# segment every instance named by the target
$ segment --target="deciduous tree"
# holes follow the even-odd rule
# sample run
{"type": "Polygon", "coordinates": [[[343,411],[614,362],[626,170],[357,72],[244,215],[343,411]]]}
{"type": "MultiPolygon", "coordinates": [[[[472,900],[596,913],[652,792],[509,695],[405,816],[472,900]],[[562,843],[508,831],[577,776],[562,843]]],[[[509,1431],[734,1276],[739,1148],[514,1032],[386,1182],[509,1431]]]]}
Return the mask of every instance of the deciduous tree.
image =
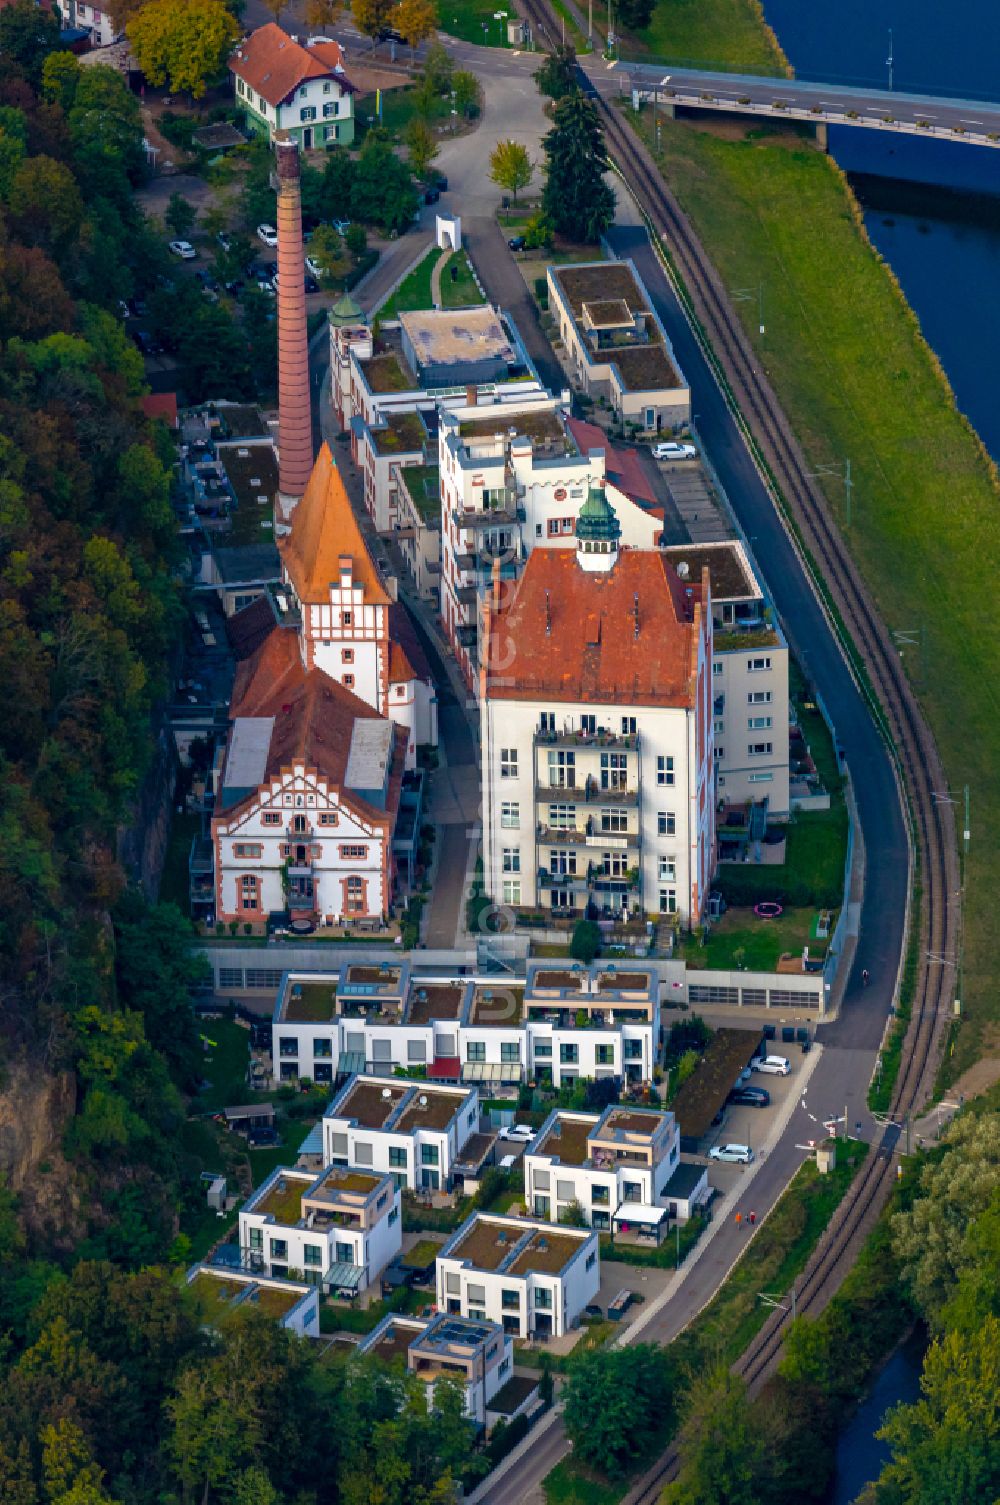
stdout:
{"type": "Polygon", "coordinates": [[[437,7],[433,0],[399,0],[391,14],[393,23],[414,52],[418,44],[436,32],[438,24],[437,7]]]}
{"type": "Polygon", "coordinates": [[[346,0],[307,0],[305,11],[305,18],[308,26],[312,29],[319,30],[333,25],[344,6],[346,0]]]}
{"type": "Polygon", "coordinates": [[[584,1354],[572,1368],[563,1391],[565,1424],[578,1458],[612,1476],[632,1466],[650,1450],[670,1416],[672,1405],[666,1351],[652,1344],[638,1344],[626,1349],[597,1349],[584,1354]]]}
{"type": "Polygon", "coordinates": [[[189,201],[180,193],[175,191],[170,197],[164,216],[166,224],[176,237],[183,238],[187,236],[195,224],[197,216],[194,208],[189,201]]]}
{"type": "Polygon", "coordinates": [[[533,175],[534,167],[526,147],[521,143],[508,139],[497,143],[490,156],[490,177],[500,187],[510,192],[516,204],[519,190],[528,186],[533,175]]]}
{"type": "Polygon", "coordinates": [[[40,83],[44,64],[48,56],[60,48],[60,23],[57,11],[43,9],[29,0],[15,0],[15,4],[7,5],[0,11],[0,57],[5,69],[13,68],[36,86],[40,83]]]}
{"type": "Polygon", "coordinates": [[[614,219],[615,196],[603,177],[606,166],[603,138],[594,103],[577,90],[559,99],[554,112],[554,125],[543,141],[546,160],[546,180],[543,198],[544,212],[556,231],[570,239],[595,244],[614,219]]]}
{"type": "Polygon", "coordinates": [[[236,22],[221,0],[150,0],[129,20],[126,30],[139,64],[149,81],[158,85],[169,84],[170,89],[189,92],[197,99],[203,96],[208,81],[219,74],[239,33],[236,22]]]}
{"type": "Polygon", "coordinates": [[[470,119],[478,116],[481,106],[481,86],[475,74],[466,70],[459,70],[454,73],[452,80],[452,91],[455,109],[462,118],[470,119]]]}
{"type": "Polygon", "coordinates": [[[726,1371],[695,1380],[689,1395],[687,1416],[681,1434],[681,1451],[684,1462],[680,1477],[663,1492],[664,1505],[760,1505],[754,1482],[763,1461],[763,1440],[753,1427],[743,1382],[726,1371]]]}
{"type": "Polygon", "coordinates": [[[425,177],[432,162],[439,152],[439,147],[433,132],[422,117],[414,116],[407,125],[405,132],[405,139],[410,166],[416,177],[421,179],[425,177]]]}
{"type": "Polygon", "coordinates": [[[351,9],[353,18],[359,30],[365,35],[374,39],[387,24],[393,7],[393,0],[351,0],[351,9]]]}

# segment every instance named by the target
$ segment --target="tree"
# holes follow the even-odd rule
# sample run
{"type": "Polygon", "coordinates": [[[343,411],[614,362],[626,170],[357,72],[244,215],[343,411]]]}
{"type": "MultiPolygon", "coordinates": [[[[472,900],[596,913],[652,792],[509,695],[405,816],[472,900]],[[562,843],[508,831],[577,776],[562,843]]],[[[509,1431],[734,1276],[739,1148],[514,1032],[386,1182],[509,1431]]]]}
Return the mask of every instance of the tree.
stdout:
{"type": "Polygon", "coordinates": [[[320,30],[333,25],[344,6],[344,0],[307,0],[305,11],[305,18],[308,26],[312,29],[320,30]]]}
{"type": "Polygon", "coordinates": [[[531,249],[550,249],[554,239],[554,232],[551,224],[544,214],[539,212],[531,216],[526,223],[524,229],[524,236],[526,248],[531,249]]]}
{"type": "Polygon", "coordinates": [[[437,7],[433,0],[399,0],[392,12],[392,22],[414,52],[418,44],[436,32],[438,24],[437,7]]]}
{"type": "Polygon", "coordinates": [[[193,205],[180,193],[175,191],[170,197],[164,218],[167,225],[177,238],[186,238],[196,222],[197,215],[193,205]]]}
{"type": "Polygon", "coordinates": [[[577,91],[579,87],[575,49],[570,45],[564,45],[547,55],[542,65],[535,75],[535,81],[540,92],[557,101],[569,94],[577,91]]]}
{"type": "Polygon", "coordinates": [[[425,120],[419,116],[415,116],[408,122],[405,132],[405,139],[410,167],[418,179],[424,178],[432,162],[439,152],[438,144],[433,133],[425,120]]]}
{"type": "Polygon", "coordinates": [[[263,0],[264,5],[271,13],[274,19],[276,24],[287,3],[287,0],[263,0]]]}
{"type": "Polygon", "coordinates": [[[952,1502],[995,1501],[1000,1495],[1000,1414],[996,1403],[1000,1392],[1000,1321],[990,1314],[974,1334],[951,1332],[932,1344],[924,1360],[919,1401],[893,1409],[878,1436],[892,1447],[892,1461],[885,1466],[872,1494],[876,1505],[890,1505],[905,1501],[909,1505],[948,1505],[952,1502]]]}
{"type": "Polygon", "coordinates": [[[355,217],[363,223],[376,225],[387,233],[402,233],[412,222],[418,207],[418,200],[407,165],[400,161],[383,135],[369,130],[357,162],[351,202],[355,217]]]}
{"type": "Polygon", "coordinates": [[[375,39],[388,23],[389,16],[393,6],[393,0],[351,0],[352,17],[361,33],[375,39]]]}
{"type": "Polygon", "coordinates": [[[82,71],[80,63],[71,52],[55,52],[46,57],[42,69],[42,94],[47,101],[58,103],[66,114],[73,106],[77,84],[82,71]]]}
{"type": "Polygon", "coordinates": [[[454,73],[452,80],[452,91],[455,109],[462,118],[469,119],[475,118],[479,114],[481,106],[481,86],[475,74],[466,70],[459,70],[454,73]]]}
{"type": "Polygon", "coordinates": [[[15,0],[15,4],[5,6],[0,12],[0,56],[5,68],[12,68],[21,74],[36,88],[41,82],[44,65],[49,55],[60,49],[60,23],[57,11],[42,9],[30,0],[15,0]]]}
{"type": "Polygon", "coordinates": [[[446,94],[452,86],[453,70],[453,62],[448,52],[439,41],[435,41],[428,48],[423,61],[422,79],[437,97],[446,94]]]}
{"type": "Polygon", "coordinates": [[[653,1344],[638,1344],[626,1349],[600,1349],[587,1352],[572,1366],[563,1391],[564,1421],[577,1458],[611,1476],[630,1468],[651,1450],[670,1418],[672,1407],[669,1360],[665,1351],[653,1344]]]}
{"type": "Polygon", "coordinates": [[[655,7],[655,0],[620,0],[617,9],[617,18],[620,26],[633,30],[642,30],[649,26],[655,7]]]}
{"type": "Polygon", "coordinates": [[[145,0],[107,0],[107,7],[117,32],[123,31],[131,18],[142,6],[145,0]]]}
{"type": "Polygon", "coordinates": [[[587,919],[582,919],[577,922],[572,935],[570,951],[572,957],[587,964],[593,961],[597,954],[600,943],[600,930],[595,922],[587,919]]]}
{"type": "Polygon", "coordinates": [[[561,1225],[577,1228],[584,1228],[589,1226],[583,1206],[578,1200],[574,1199],[563,1208],[559,1216],[559,1221],[561,1225]]]}
{"type": "Polygon", "coordinates": [[[543,196],[543,209],[556,232],[578,242],[595,243],[614,220],[615,196],[603,177],[606,166],[603,138],[594,103],[579,91],[563,96],[555,106],[553,127],[543,140],[546,162],[546,181],[543,196]]]}
{"type": "Polygon", "coordinates": [[[8,196],[8,213],[22,239],[58,257],[66,253],[79,236],[84,216],[84,204],[72,172],[66,165],[44,156],[36,156],[25,160],[15,173],[8,196]]]}
{"type": "Polygon", "coordinates": [[[953,1296],[962,1274],[971,1268],[967,1233],[970,1225],[990,1207],[1000,1172],[1000,1112],[977,1115],[960,1115],[953,1123],[946,1137],[947,1150],[940,1160],[925,1165],[920,1175],[919,1194],[909,1210],[892,1217],[893,1245],[915,1297],[931,1326],[939,1326],[943,1306],[953,1296]]]}
{"type": "Polygon", "coordinates": [[[680,1450],[684,1461],[680,1477],[663,1492],[664,1505],[758,1505],[760,1497],[754,1487],[757,1474],[764,1460],[764,1442],[753,1425],[744,1383],[727,1371],[723,1371],[695,1380],[689,1393],[687,1416],[680,1435],[680,1450]]]}
{"type": "Polygon", "coordinates": [[[322,224],[314,231],[309,249],[310,256],[320,268],[321,280],[327,285],[331,284],[343,269],[341,265],[343,246],[342,238],[332,225],[322,224]]]}
{"type": "Polygon", "coordinates": [[[208,81],[220,73],[239,32],[236,22],[221,0],[150,0],[129,20],[126,30],[137,59],[148,80],[155,85],[169,84],[170,89],[190,92],[196,99],[203,96],[208,81]]]}
{"type": "Polygon", "coordinates": [[[362,225],[352,223],[348,228],[344,237],[347,248],[356,261],[360,260],[365,254],[367,250],[367,233],[362,225]]]}
{"type": "Polygon", "coordinates": [[[490,156],[490,177],[499,187],[510,191],[516,204],[518,192],[530,183],[534,168],[526,147],[520,143],[509,139],[498,141],[490,156]]]}

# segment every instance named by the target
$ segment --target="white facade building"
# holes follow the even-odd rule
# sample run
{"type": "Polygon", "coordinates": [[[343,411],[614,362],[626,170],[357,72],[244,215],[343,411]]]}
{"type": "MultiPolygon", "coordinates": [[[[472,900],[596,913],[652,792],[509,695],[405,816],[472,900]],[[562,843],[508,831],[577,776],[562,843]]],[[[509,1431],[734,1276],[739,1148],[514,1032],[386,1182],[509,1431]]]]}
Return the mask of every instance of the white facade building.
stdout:
{"type": "Polygon", "coordinates": [[[56,5],[65,26],[69,28],[78,28],[89,31],[91,48],[99,48],[108,46],[124,33],[116,27],[109,10],[99,5],[84,3],[84,0],[56,0],[56,5]]]}
{"type": "Polygon", "coordinates": [[[216,1327],[233,1312],[259,1306],[276,1320],[280,1326],[301,1336],[320,1337],[319,1293],[316,1287],[307,1283],[253,1275],[244,1270],[202,1263],[192,1266],[187,1272],[186,1283],[197,1304],[200,1317],[206,1327],[216,1327]]]}
{"type": "Polygon", "coordinates": [[[679,1163],[679,1134],[673,1113],[612,1105],[601,1116],[554,1110],[524,1156],[525,1198],[528,1209],[536,1217],[558,1223],[572,1205],[577,1203],[590,1227],[608,1232],[623,1219],[641,1222],[649,1209],[658,1223],[666,1220],[665,1190],[679,1163]]]}
{"type": "Polygon", "coordinates": [[[463,1147],[477,1132],[479,1124],[479,1099],[477,1090],[446,1087],[428,1082],[401,1082],[399,1078],[359,1075],[349,1081],[325,1113],[323,1121],[324,1163],[365,1167],[412,1190],[449,1190],[453,1184],[463,1147]]]}
{"type": "Polygon", "coordinates": [[[551,1223],[482,1213],[473,1214],[443,1247],[436,1264],[437,1304],[442,1311],[474,1320],[496,1323],[515,1338],[543,1340],[566,1334],[598,1292],[600,1278],[598,1236],[592,1231],[567,1228],[553,1229],[551,1223]]]}
{"type": "Polygon", "coordinates": [[[354,138],[353,86],[347,78],[342,50],[336,41],[320,37],[308,38],[304,46],[273,23],[267,23],[242,40],[229,60],[237,103],[244,111],[248,128],[272,141],[277,130],[287,131],[302,150],[323,149],[336,145],[349,146],[354,138]]]}
{"type": "Polygon", "coordinates": [[[309,1172],[278,1167],[250,1197],[239,1213],[239,1238],[245,1269],[283,1278],[294,1272],[299,1280],[331,1290],[360,1293],[372,1285],[401,1248],[400,1195],[390,1176],[328,1164],[318,1177],[309,1172]]]}
{"type": "Polygon", "coordinates": [[[443,1376],[450,1376],[464,1386],[466,1414],[480,1426],[485,1426],[489,1418],[491,1402],[513,1374],[514,1356],[512,1338],[496,1324],[440,1313],[429,1320],[418,1317],[389,1315],[358,1345],[358,1352],[389,1360],[405,1352],[407,1369],[427,1385],[431,1405],[435,1385],[443,1376]]]}
{"type": "Polygon", "coordinates": [[[485,887],[495,901],[507,907],[549,910],[568,918],[677,915],[685,927],[700,921],[715,864],[715,800],[713,763],[711,594],[706,571],[700,581],[682,582],[660,552],[620,549],[617,519],[601,493],[594,491],[577,518],[577,548],[534,549],[517,584],[506,594],[497,580],[484,605],[484,651],[480,687],[485,887]]]}

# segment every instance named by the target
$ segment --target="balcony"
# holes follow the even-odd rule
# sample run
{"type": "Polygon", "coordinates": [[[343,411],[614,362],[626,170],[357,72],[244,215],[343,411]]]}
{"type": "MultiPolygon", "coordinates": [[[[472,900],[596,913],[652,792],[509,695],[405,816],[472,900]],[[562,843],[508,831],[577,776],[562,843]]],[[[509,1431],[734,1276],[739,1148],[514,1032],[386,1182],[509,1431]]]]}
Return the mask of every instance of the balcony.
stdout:
{"type": "Polygon", "coordinates": [[[639,748],[639,734],[620,735],[606,729],[600,729],[593,733],[573,731],[540,730],[535,733],[534,742],[535,747],[567,747],[579,749],[630,751],[637,752],[639,748]]]}
{"type": "Polygon", "coordinates": [[[551,827],[539,821],[536,826],[536,836],[539,844],[547,844],[553,847],[594,849],[603,845],[607,850],[634,852],[637,859],[641,843],[640,831],[616,832],[600,830],[600,821],[591,816],[584,827],[565,828],[551,827]]]}
{"type": "Polygon", "coordinates": [[[552,887],[577,892],[585,892],[588,885],[588,875],[582,874],[561,872],[542,866],[537,869],[537,882],[538,886],[552,887]]]}
{"type": "Polygon", "coordinates": [[[581,784],[553,785],[536,780],[535,791],[535,802],[613,806],[619,808],[637,808],[639,799],[638,791],[634,789],[603,789],[595,778],[589,777],[581,784]]]}

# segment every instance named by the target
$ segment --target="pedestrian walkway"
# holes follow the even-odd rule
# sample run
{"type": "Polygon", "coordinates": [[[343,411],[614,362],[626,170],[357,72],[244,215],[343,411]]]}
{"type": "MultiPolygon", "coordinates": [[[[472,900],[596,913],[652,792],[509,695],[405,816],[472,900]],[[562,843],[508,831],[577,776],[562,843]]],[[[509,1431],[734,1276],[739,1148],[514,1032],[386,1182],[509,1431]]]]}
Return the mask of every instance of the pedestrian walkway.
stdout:
{"type": "Polygon", "coordinates": [[[449,250],[439,258],[432,271],[431,282],[431,300],[434,308],[441,308],[443,304],[442,291],[441,285],[443,272],[453,253],[449,250]]]}

